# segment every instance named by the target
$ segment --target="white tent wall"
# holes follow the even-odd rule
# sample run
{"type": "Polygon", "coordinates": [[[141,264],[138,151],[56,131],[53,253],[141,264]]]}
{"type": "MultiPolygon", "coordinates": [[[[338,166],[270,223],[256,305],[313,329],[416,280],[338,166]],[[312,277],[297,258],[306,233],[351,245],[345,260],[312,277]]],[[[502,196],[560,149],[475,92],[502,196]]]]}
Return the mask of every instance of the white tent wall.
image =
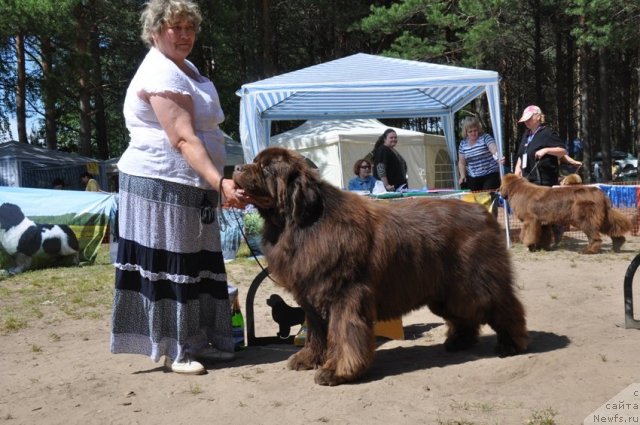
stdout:
{"type": "Polygon", "coordinates": [[[281,146],[295,150],[315,163],[318,167],[322,177],[337,187],[346,188],[350,179],[354,177],[353,164],[358,160],[363,158],[372,150],[376,140],[387,128],[393,128],[398,135],[397,149],[407,162],[409,186],[412,189],[421,189],[426,184],[420,170],[424,170],[429,188],[452,187],[453,177],[449,161],[444,164],[445,172],[436,173],[437,166],[436,161],[438,154],[448,156],[448,151],[444,136],[428,135],[420,132],[387,126],[375,119],[355,119],[353,120],[311,120],[287,132],[273,136],[270,141],[271,146],[281,146]]]}

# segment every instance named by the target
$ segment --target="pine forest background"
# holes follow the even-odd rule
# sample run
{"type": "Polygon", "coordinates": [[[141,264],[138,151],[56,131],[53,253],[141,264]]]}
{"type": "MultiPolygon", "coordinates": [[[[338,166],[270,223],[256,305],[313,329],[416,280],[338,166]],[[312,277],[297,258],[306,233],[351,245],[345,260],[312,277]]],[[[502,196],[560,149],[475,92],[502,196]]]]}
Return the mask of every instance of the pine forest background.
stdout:
{"type": "MultiPolygon", "coordinates": [[[[565,141],[582,140],[587,171],[594,154],[602,150],[605,179],[611,179],[611,150],[640,153],[639,119],[640,115],[640,0],[322,0],[199,0],[204,19],[191,60],[215,83],[227,118],[221,128],[238,141],[239,98],[234,94],[243,84],[360,52],[435,63],[498,71],[501,78],[502,122],[506,157],[510,163],[524,128],[516,122],[524,106],[538,104],[565,141]]],[[[146,51],[140,39],[139,15],[144,2],[131,0],[0,0],[0,141],[17,140],[104,159],[120,156],[128,142],[122,114],[122,105],[127,85],[146,51]],[[10,131],[10,120],[17,122],[17,135],[10,131]]],[[[481,97],[458,114],[458,120],[469,114],[477,115],[488,128],[488,108],[481,97]]],[[[278,133],[301,123],[275,122],[272,131],[278,133]]],[[[428,119],[410,122],[413,129],[427,131],[428,119]]],[[[395,120],[386,124],[404,126],[408,123],[395,120]]]]}

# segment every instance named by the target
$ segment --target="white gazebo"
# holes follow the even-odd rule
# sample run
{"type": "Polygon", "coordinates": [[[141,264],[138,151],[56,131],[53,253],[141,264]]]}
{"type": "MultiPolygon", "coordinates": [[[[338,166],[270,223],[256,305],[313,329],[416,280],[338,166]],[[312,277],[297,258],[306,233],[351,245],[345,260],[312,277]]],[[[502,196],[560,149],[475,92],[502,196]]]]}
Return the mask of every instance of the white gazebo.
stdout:
{"type": "Polygon", "coordinates": [[[250,163],[258,152],[270,145],[271,122],[278,120],[313,120],[367,118],[403,118],[434,117],[441,118],[453,174],[457,176],[456,164],[456,133],[454,127],[454,114],[477,97],[486,94],[491,118],[492,129],[498,148],[502,152],[502,131],[500,122],[499,77],[497,72],[434,64],[360,53],[339,59],[243,85],[237,93],[241,97],[240,114],[240,134],[245,160],[250,163]]]}

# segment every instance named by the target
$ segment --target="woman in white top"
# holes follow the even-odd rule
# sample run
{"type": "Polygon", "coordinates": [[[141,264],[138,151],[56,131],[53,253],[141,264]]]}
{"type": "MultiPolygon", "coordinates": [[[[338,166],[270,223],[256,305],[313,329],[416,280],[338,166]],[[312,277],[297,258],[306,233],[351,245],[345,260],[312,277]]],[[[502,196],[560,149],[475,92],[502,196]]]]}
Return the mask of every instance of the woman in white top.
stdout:
{"type": "Polygon", "coordinates": [[[232,336],[226,275],[220,244],[220,234],[215,215],[219,194],[230,207],[244,207],[244,193],[222,174],[225,158],[223,135],[218,126],[224,119],[215,87],[187,58],[192,49],[202,18],[197,5],[189,0],[150,0],[142,14],[142,39],[150,48],[128,87],[124,105],[124,114],[131,141],[118,164],[120,177],[119,194],[119,247],[116,264],[115,294],[113,307],[111,349],[112,353],[133,353],[147,355],[155,362],[165,355],[165,364],[176,373],[200,374],[206,371],[198,360],[233,359],[234,343],[232,336]]]}

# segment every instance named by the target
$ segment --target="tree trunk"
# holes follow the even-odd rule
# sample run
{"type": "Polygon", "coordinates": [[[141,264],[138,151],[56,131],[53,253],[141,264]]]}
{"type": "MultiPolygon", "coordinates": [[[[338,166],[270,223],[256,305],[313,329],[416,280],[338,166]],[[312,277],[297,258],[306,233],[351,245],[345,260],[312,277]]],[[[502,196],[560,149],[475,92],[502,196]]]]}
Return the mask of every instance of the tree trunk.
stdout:
{"type": "Polygon", "coordinates": [[[261,11],[262,17],[262,38],[263,48],[262,55],[263,71],[265,76],[269,77],[275,75],[276,72],[274,63],[273,50],[274,34],[272,26],[271,13],[271,0],[261,0],[262,7],[261,11]]]}
{"type": "Polygon", "coordinates": [[[88,32],[86,18],[83,8],[81,4],[77,6],[75,15],[77,32],[76,43],[76,54],[79,59],[79,65],[77,69],[78,74],[79,106],[80,113],[79,120],[79,138],[78,142],[79,153],[86,156],[92,156],[91,147],[91,114],[90,93],[89,84],[90,78],[88,66],[89,48],[88,32]]]}
{"type": "Polygon", "coordinates": [[[573,39],[568,33],[566,37],[567,43],[566,48],[567,66],[565,67],[566,89],[565,93],[566,97],[567,115],[566,119],[567,127],[567,135],[569,144],[573,155],[577,156],[580,161],[581,155],[575,151],[573,142],[578,136],[576,126],[576,115],[578,113],[576,97],[575,72],[575,67],[570,65],[575,63],[575,48],[573,39]]]}
{"type": "Polygon", "coordinates": [[[21,143],[28,143],[26,127],[26,69],[25,46],[24,35],[21,30],[18,30],[16,37],[17,74],[16,99],[16,117],[18,137],[18,141],[21,143]]]}
{"type": "Polygon", "coordinates": [[[43,101],[45,117],[45,141],[48,149],[53,150],[57,150],[57,127],[55,99],[56,99],[54,83],[52,75],[53,54],[53,50],[50,39],[46,36],[41,39],[42,68],[43,72],[43,81],[42,85],[43,101]]]}
{"type": "Polygon", "coordinates": [[[93,67],[93,96],[95,108],[95,134],[97,149],[97,157],[100,159],[108,159],[109,155],[108,138],[106,122],[106,115],[104,102],[103,89],[102,72],[99,42],[97,28],[94,27],[91,36],[91,52],[93,67]]]}
{"type": "Polygon", "coordinates": [[[585,183],[590,183],[596,177],[591,175],[591,143],[588,124],[588,103],[589,99],[588,90],[588,55],[585,47],[578,48],[577,62],[579,77],[579,81],[577,85],[577,93],[579,97],[579,101],[578,114],[580,123],[580,127],[583,144],[583,165],[585,168],[585,183]]]}
{"type": "Polygon", "coordinates": [[[568,146],[570,155],[573,155],[572,146],[567,142],[569,142],[567,134],[567,122],[569,115],[567,112],[566,97],[563,95],[565,91],[569,91],[569,88],[565,79],[566,75],[563,71],[563,67],[568,67],[566,64],[567,59],[563,53],[563,49],[562,49],[564,34],[561,27],[557,26],[556,28],[555,53],[556,58],[555,63],[556,73],[555,71],[556,79],[556,99],[557,119],[558,125],[557,130],[560,137],[568,146]]]}
{"type": "Polygon", "coordinates": [[[609,56],[608,50],[603,48],[599,52],[598,56],[599,78],[598,89],[599,93],[598,96],[599,100],[598,105],[600,121],[600,135],[599,139],[602,152],[602,157],[603,175],[606,181],[612,181],[611,140],[610,125],[609,118],[610,114],[609,97],[609,89],[607,67],[609,56]]]}
{"type": "Polygon", "coordinates": [[[543,66],[542,45],[541,47],[542,40],[541,19],[540,0],[534,0],[533,3],[535,12],[534,13],[534,44],[534,58],[535,80],[535,89],[536,103],[543,108],[545,107],[543,88],[543,77],[544,73],[543,66]]]}

